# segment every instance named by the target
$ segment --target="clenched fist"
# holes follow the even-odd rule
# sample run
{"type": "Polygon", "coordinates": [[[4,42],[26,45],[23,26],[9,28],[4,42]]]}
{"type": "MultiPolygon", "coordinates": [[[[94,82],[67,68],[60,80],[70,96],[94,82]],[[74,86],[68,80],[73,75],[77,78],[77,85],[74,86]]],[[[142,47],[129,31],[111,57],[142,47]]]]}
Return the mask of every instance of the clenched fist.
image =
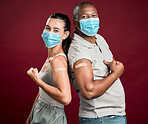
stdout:
{"type": "Polygon", "coordinates": [[[108,62],[104,60],[104,64],[106,64],[110,69],[112,73],[115,73],[119,78],[121,76],[124,71],[124,67],[123,63],[122,63],[118,61],[113,60],[112,62],[108,62]]]}
{"type": "Polygon", "coordinates": [[[27,72],[27,74],[36,82],[37,86],[38,84],[37,80],[39,79],[38,73],[38,69],[36,68],[31,67],[27,72]]]}

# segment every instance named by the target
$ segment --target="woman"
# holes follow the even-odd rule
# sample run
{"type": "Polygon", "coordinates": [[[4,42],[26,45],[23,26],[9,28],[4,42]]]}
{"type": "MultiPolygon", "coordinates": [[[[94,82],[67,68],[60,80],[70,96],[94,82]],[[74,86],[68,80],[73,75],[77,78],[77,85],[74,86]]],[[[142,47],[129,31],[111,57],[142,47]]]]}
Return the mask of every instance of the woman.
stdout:
{"type": "Polygon", "coordinates": [[[69,79],[67,70],[68,70],[67,58],[65,54],[67,54],[69,46],[71,42],[70,35],[70,22],[69,17],[65,15],[60,13],[56,13],[52,15],[51,15],[47,21],[46,24],[45,28],[42,35],[43,41],[45,42],[46,48],[48,52],[48,56],[39,74],[37,68],[33,68],[33,67],[28,70],[27,73],[35,82],[39,87],[39,92],[36,98],[29,116],[26,122],[28,124],[28,123],[32,124],[36,123],[43,124],[67,124],[67,121],[66,116],[64,110],[64,105],[68,105],[70,103],[71,99],[71,92],[69,79]]]}

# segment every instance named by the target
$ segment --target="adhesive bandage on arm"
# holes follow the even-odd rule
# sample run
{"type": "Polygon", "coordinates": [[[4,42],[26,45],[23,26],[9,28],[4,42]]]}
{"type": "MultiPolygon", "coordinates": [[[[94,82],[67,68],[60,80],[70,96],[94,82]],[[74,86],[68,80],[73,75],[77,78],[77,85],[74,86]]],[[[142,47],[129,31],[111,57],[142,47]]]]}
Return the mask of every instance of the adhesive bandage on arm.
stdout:
{"type": "Polygon", "coordinates": [[[76,69],[84,66],[87,66],[87,63],[79,63],[81,64],[77,64],[75,67],[76,69]]]}
{"type": "Polygon", "coordinates": [[[66,68],[64,67],[59,67],[61,68],[57,68],[56,67],[55,72],[62,71],[66,71],[66,68]]]}

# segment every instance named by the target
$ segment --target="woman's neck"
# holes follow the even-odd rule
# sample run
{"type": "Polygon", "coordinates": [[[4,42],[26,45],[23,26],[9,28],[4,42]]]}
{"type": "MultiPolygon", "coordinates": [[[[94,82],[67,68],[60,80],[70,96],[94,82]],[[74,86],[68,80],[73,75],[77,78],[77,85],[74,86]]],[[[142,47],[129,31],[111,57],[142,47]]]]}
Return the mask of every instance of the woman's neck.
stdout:
{"type": "Polygon", "coordinates": [[[49,48],[48,49],[48,58],[52,57],[59,53],[64,53],[63,49],[59,46],[55,46],[57,47],[49,48]]]}

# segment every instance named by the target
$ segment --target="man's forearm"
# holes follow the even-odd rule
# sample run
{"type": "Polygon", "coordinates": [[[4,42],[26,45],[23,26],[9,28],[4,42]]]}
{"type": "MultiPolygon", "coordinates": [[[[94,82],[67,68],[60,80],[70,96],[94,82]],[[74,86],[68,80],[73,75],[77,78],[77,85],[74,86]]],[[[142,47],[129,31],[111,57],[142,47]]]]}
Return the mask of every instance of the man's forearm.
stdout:
{"type": "Polygon", "coordinates": [[[98,80],[94,80],[91,82],[93,85],[93,86],[92,90],[88,90],[87,93],[89,94],[86,95],[87,99],[90,99],[98,97],[105,93],[107,90],[119,77],[116,73],[111,73],[111,74],[106,77],[106,78],[98,80]]]}

